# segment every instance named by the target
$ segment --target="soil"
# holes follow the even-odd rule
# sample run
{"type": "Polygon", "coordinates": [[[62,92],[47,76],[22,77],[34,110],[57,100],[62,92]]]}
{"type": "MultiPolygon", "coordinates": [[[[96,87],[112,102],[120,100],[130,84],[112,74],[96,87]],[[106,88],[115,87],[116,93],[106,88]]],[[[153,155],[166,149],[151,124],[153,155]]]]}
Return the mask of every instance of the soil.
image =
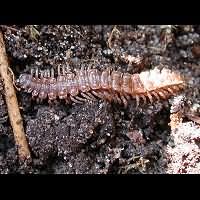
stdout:
{"type": "Polygon", "coordinates": [[[1,26],[5,38],[6,48],[11,68],[17,78],[22,72],[30,72],[31,68],[37,67],[41,69],[56,68],[59,64],[63,65],[70,64],[71,69],[77,69],[84,65],[87,66],[92,65],[101,70],[109,66],[122,72],[134,73],[156,68],[166,68],[179,71],[187,79],[187,89],[177,97],[173,97],[168,100],[152,104],[140,105],[137,109],[135,102],[130,102],[127,108],[100,100],[93,102],[87,102],[83,104],[67,105],[61,101],[56,102],[50,106],[46,101],[38,103],[32,99],[30,95],[21,91],[16,93],[24,122],[25,131],[33,159],[33,163],[20,163],[18,157],[17,150],[9,120],[4,97],[3,83],[0,83],[0,174],[20,173],[49,174],[134,174],[149,173],[153,174],[164,173],[200,173],[199,163],[200,155],[199,145],[200,131],[198,123],[185,116],[183,111],[183,121],[173,130],[169,126],[172,107],[177,104],[177,98],[182,98],[181,109],[189,111],[198,118],[200,107],[200,26],[186,25],[171,26],[167,25],[160,26],[128,25],[116,25],[117,31],[113,34],[112,43],[112,50],[108,45],[108,39],[114,26],[110,25],[77,26],[53,25],[26,25],[18,26],[1,26]],[[141,57],[143,65],[136,65],[127,62],[121,58],[122,54],[141,57]]]}

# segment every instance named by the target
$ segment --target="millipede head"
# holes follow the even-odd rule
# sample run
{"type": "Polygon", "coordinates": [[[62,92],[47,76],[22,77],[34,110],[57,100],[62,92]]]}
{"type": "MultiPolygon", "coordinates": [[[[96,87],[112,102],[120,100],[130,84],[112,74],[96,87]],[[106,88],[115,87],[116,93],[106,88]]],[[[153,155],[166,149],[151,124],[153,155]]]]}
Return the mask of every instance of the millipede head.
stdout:
{"type": "Polygon", "coordinates": [[[30,81],[32,77],[30,74],[21,74],[17,80],[15,82],[16,86],[17,86],[21,87],[25,89],[27,85],[30,81]]]}

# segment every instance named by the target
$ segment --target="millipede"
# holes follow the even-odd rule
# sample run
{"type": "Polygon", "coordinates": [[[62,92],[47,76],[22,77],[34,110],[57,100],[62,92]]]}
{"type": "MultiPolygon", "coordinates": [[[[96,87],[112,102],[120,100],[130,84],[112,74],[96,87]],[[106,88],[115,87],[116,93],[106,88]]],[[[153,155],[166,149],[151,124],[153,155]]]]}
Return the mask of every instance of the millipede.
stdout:
{"type": "Polygon", "coordinates": [[[58,66],[56,77],[54,68],[43,70],[35,69],[31,69],[31,73],[22,73],[16,81],[16,85],[25,92],[31,93],[33,98],[39,99],[41,101],[48,98],[49,103],[57,99],[64,99],[68,103],[82,103],[89,100],[94,101],[98,99],[101,99],[121,104],[127,107],[129,100],[135,99],[137,108],[140,104],[140,100],[142,99],[144,104],[148,102],[152,103],[156,100],[165,100],[176,94],[185,87],[185,82],[183,77],[178,72],[174,72],[168,69],[164,69],[160,70],[157,68],[151,70],[133,74],[125,73],[108,68],[101,71],[94,68],[86,68],[82,67],[74,72],[73,72],[64,66],[58,66]]]}

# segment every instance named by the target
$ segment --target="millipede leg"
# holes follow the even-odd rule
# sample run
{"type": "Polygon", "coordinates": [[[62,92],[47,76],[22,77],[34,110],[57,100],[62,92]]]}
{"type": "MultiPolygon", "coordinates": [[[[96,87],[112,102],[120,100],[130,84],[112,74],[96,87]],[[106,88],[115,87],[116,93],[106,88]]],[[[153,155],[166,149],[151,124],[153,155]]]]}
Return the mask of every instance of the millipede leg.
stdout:
{"type": "Polygon", "coordinates": [[[61,74],[60,65],[58,65],[57,70],[58,76],[62,75],[61,74]]]}
{"type": "Polygon", "coordinates": [[[175,92],[179,90],[180,90],[181,86],[179,85],[180,86],[175,85],[173,86],[172,87],[172,88],[175,92]]]}
{"type": "Polygon", "coordinates": [[[70,104],[70,99],[69,98],[65,98],[65,102],[66,104],[70,104]]]}
{"type": "Polygon", "coordinates": [[[31,68],[31,75],[33,78],[34,74],[34,70],[35,69],[31,68]]]}
{"type": "Polygon", "coordinates": [[[51,77],[51,74],[49,69],[47,69],[46,72],[46,77],[49,78],[51,77]]]}
{"type": "Polygon", "coordinates": [[[149,99],[151,104],[153,104],[153,99],[150,93],[148,92],[147,91],[147,95],[149,99]]]}
{"type": "Polygon", "coordinates": [[[146,104],[147,102],[145,95],[141,94],[140,95],[140,96],[143,100],[143,104],[146,104]]]}
{"type": "Polygon", "coordinates": [[[42,103],[43,99],[37,98],[36,97],[36,101],[38,104],[42,103]]]}
{"type": "Polygon", "coordinates": [[[163,93],[164,93],[166,97],[170,96],[171,93],[168,93],[170,92],[165,89],[161,89],[163,93]]]}
{"type": "Polygon", "coordinates": [[[160,100],[160,98],[158,94],[154,91],[150,92],[153,94],[151,95],[154,95],[159,102],[160,100]]]}
{"type": "Polygon", "coordinates": [[[44,71],[40,71],[40,78],[43,78],[44,75],[44,71]]]}
{"type": "Polygon", "coordinates": [[[110,66],[108,67],[107,67],[105,71],[108,72],[109,76],[113,70],[110,66]]]}
{"type": "MultiPolygon", "coordinates": [[[[33,92],[32,90],[30,87],[31,90],[28,91],[32,91],[32,98],[36,97],[37,95],[38,97],[39,92],[40,88],[39,90],[40,87],[39,82],[40,82],[39,75],[39,71],[38,66],[35,71],[35,78],[34,76],[35,88],[34,87],[33,92]]],[[[42,71],[41,73],[41,78],[42,76],[42,71]]],[[[37,99],[36,101],[38,101],[37,99]]]]}
{"type": "Polygon", "coordinates": [[[122,100],[121,99],[116,92],[115,94],[114,92],[114,97],[116,98],[116,102],[120,104],[122,104],[122,100]]]}
{"type": "Polygon", "coordinates": [[[127,94],[123,94],[128,101],[132,98],[127,94]]]}
{"type": "Polygon", "coordinates": [[[54,70],[55,69],[51,68],[50,73],[50,77],[53,78],[54,78],[54,70]]]}
{"type": "Polygon", "coordinates": [[[36,101],[36,98],[38,97],[32,96],[32,100],[35,101],[36,101]]]}
{"type": "Polygon", "coordinates": [[[169,94],[174,94],[175,91],[171,88],[170,88],[165,89],[171,93],[169,94]]]}
{"type": "Polygon", "coordinates": [[[89,99],[78,97],[80,96],[75,96],[74,98],[80,101],[85,102],[89,99]]]}
{"type": "Polygon", "coordinates": [[[181,84],[178,86],[180,89],[184,89],[186,85],[185,84],[181,84]]]}
{"type": "Polygon", "coordinates": [[[92,67],[91,65],[90,65],[88,65],[87,69],[88,71],[93,68],[92,67]]]}
{"type": "Polygon", "coordinates": [[[64,97],[65,102],[66,104],[70,104],[71,102],[71,100],[69,96],[68,95],[67,93],[64,97]]]}
{"type": "Polygon", "coordinates": [[[163,90],[159,90],[161,91],[158,91],[158,94],[162,97],[160,98],[166,99],[166,95],[163,90]]]}
{"type": "Polygon", "coordinates": [[[66,72],[65,74],[65,68],[63,66],[59,65],[58,64],[57,70],[58,76],[65,76],[66,72]]]}
{"type": "Polygon", "coordinates": [[[61,66],[62,74],[64,77],[66,73],[65,72],[65,67],[63,66],[61,66]]]}
{"type": "Polygon", "coordinates": [[[136,102],[136,109],[139,105],[139,96],[137,95],[135,96],[136,102]]]}
{"type": "Polygon", "coordinates": [[[104,91],[104,95],[106,99],[110,102],[114,101],[113,100],[113,94],[107,91],[104,91]]]}
{"type": "Polygon", "coordinates": [[[48,82],[48,76],[50,76],[50,73],[48,69],[41,72],[41,80],[40,78],[41,86],[39,92],[39,98],[44,99],[46,99],[48,95],[48,91],[49,87],[48,82]]]}
{"type": "Polygon", "coordinates": [[[106,97],[102,92],[98,91],[91,91],[91,93],[95,95],[97,97],[101,99],[105,99],[106,97]]]}
{"type": "Polygon", "coordinates": [[[85,68],[82,64],[81,69],[83,72],[85,69],[85,68]]]}
{"type": "Polygon", "coordinates": [[[51,99],[53,100],[48,99],[48,101],[49,105],[54,106],[55,105],[59,105],[59,103],[57,99],[51,99]]]}
{"type": "Polygon", "coordinates": [[[48,70],[44,70],[44,72],[43,77],[46,78],[48,77],[48,70]]]}
{"type": "Polygon", "coordinates": [[[53,105],[53,101],[50,99],[48,99],[48,103],[51,107],[53,105]]]}
{"type": "Polygon", "coordinates": [[[66,73],[70,73],[71,71],[70,67],[67,63],[66,68],[66,73]]]}
{"type": "Polygon", "coordinates": [[[90,92],[85,93],[89,96],[95,101],[97,100],[94,95],[90,94],[92,93],[90,92]]]}
{"type": "Polygon", "coordinates": [[[97,99],[90,93],[89,92],[85,93],[81,92],[83,93],[80,93],[84,98],[94,101],[97,99]]]}
{"type": "Polygon", "coordinates": [[[121,98],[125,108],[127,108],[128,103],[126,99],[123,95],[120,95],[121,98]]]}
{"type": "Polygon", "coordinates": [[[35,77],[38,78],[39,78],[39,71],[38,66],[35,71],[35,77]]]}
{"type": "Polygon", "coordinates": [[[79,104],[82,104],[83,102],[76,99],[72,96],[70,94],[70,97],[71,101],[79,104]]]}

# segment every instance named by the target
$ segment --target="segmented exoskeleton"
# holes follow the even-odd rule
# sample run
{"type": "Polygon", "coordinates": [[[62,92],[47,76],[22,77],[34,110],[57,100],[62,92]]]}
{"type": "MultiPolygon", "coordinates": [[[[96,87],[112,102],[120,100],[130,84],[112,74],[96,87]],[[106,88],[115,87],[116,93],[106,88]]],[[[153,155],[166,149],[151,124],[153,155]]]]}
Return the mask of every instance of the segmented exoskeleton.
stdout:
{"type": "Polygon", "coordinates": [[[28,93],[32,93],[32,96],[42,100],[48,98],[50,102],[58,98],[63,99],[68,103],[74,102],[79,103],[85,102],[87,100],[96,100],[98,98],[111,102],[113,101],[117,103],[122,104],[126,107],[130,99],[135,99],[137,107],[140,102],[140,98],[142,98],[145,104],[149,100],[152,104],[156,98],[158,100],[162,99],[166,99],[183,89],[186,84],[180,74],[167,69],[160,70],[155,68],[155,69],[137,74],[122,73],[118,71],[107,69],[100,72],[98,69],[86,69],[82,68],[73,72],[72,72],[64,67],[58,67],[57,76],[56,78],[54,74],[54,69],[41,71],[37,69],[31,70],[31,74],[21,74],[17,81],[17,85],[28,93]]]}

